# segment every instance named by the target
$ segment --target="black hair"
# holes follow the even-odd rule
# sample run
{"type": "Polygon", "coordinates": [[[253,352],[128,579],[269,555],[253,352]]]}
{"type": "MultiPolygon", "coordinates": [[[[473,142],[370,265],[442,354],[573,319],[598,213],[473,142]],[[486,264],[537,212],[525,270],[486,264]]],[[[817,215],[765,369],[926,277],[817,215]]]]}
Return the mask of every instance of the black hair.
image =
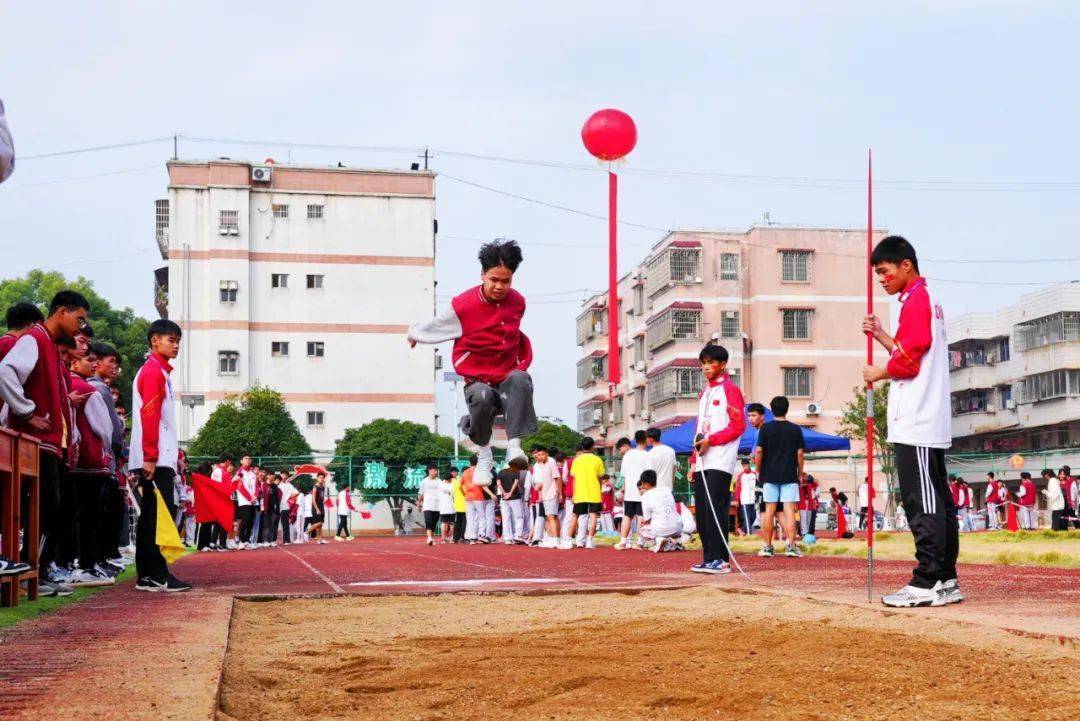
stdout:
{"type": "Polygon", "coordinates": [[[1063,465],[1061,468],[1066,474],[1071,476],[1071,467],[1068,465],[1063,465]]]}
{"type": "Polygon", "coordinates": [[[585,436],[580,443],[580,450],[588,452],[594,448],[595,443],[594,439],[588,436],[585,436]]]}
{"type": "Polygon", "coordinates": [[[1045,477],[1052,477],[1056,476],[1055,472],[1049,468],[1045,468],[1041,471],[1041,475],[1045,477]]]}
{"type": "Polygon", "coordinates": [[[657,472],[651,469],[647,469],[641,473],[638,483],[649,483],[655,486],[657,483],[657,472]]]}
{"type": "Polygon", "coordinates": [[[763,416],[765,415],[766,410],[764,405],[757,402],[752,402],[747,407],[747,413],[752,412],[756,412],[763,416]]]}
{"type": "Polygon", "coordinates": [[[438,467],[437,465],[433,463],[429,463],[426,468],[427,471],[434,470],[438,471],[438,467]]]}
{"type": "Polygon", "coordinates": [[[741,459],[741,463],[744,465],[750,465],[750,459],[745,457],[741,459]]]}
{"type": "Polygon", "coordinates": [[[89,344],[89,348],[96,354],[100,360],[109,357],[115,357],[119,362],[120,358],[118,353],[114,347],[107,343],[99,341],[96,341],[89,344]]]}
{"type": "Polygon", "coordinates": [[[726,363],[729,358],[728,351],[723,346],[716,344],[708,344],[699,352],[699,361],[703,362],[710,361],[714,361],[722,363],[726,363]]]}
{"type": "Polygon", "coordinates": [[[634,441],[638,447],[645,445],[647,438],[647,433],[643,430],[639,430],[634,433],[634,441]]]}
{"type": "Polygon", "coordinates": [[[221,454],[219,457],[219,462],[233,462],[233,457],[229,454],[221,454]]]}
{"type": "Polygon", "coordinates": [[[986,475],[990,478],[992,479],[995,478],[995,473],[993,472],[988,472],[986,475]]]}
{"type": "Polygon", "coordinates": [[[210,463],[204,462],[195,469],[197,473],[208,476],[212,473],[212,469],[210,463]]]}
{"type": "Polygon", "coordinates": [[[442,479],[445,480],[450,481],[448,480],[453,480],[452,475],[453,471],[457,470],[451,467],[443,476],[442,479]]]}
{"type": "Polygon", "coordinates": [[[72,290],[62,290],[55,295],[49,305],[48,315],[51,316],[61,309],[65,309],[69,311],[74,311],[81,308],[90,311],[90,306],[86,298],[81,294],[72,290]]]}
{"type": "Polygon", "coordinates": [[[71,337],[66,335],[59,335],[55,340],[56,345],[64,347],[69,349],[73,349],[77,348],[75,340],[71,337]]]}
{"type": "Polygon", "coordinates": [[[627,447],[631,446],[631,442],[629,438],[625,437],[622,437],[617,440],[615,447],[617,449],[621,448],[626,445],[627,447]]]}
{"type": "Polygon", "coordinates": [[[774,417],[785,417],[788,411],[790,404],[788,399],[784,396],[775,396],[770,402],[770,409],[772,410],[774,417]]]}
{"type": "Polygon", "coordinates": [[[531,452],[535,453],[540,452],[548,452],[548,449],[544,446],[540,444],[533,444],[532,449],[531,447],[531,452]]]}
{"type": "Polygon", "coordinates": [[[156,335],[174,335],[178,337],[182,337],[182,332],[180,326],[176,323],[168,319],[157,319],[150,324],[147,330],[147,342],[150,343],[152,338],[156,335]]]}
{"type": "Polygon", "coordinates": [[[662,434],[661,430],[655,427],[651,427],[646,430],[646,437],[655,441],[660,442],[662,434]]]}
{"type": "Polygon", "coordinates": [[[870,262],[871,266],[884,262],[893,263],[898,265],[905,260],[910,260],[917,274],[919,270],[916,251],[909,241],[902,237],[894,235],[886,237],[879,241],[872,252],[870,262]]]}
{"type": "Polygon", "coordinates": [[[1031,479],[1031,474],[1028,472],[1021,472],[1020,477],[1022,480],[1025,479],[1031,479]]]}
{"type": "Polygon", "coordinates": [[[41,312],[35,304],[23,301],[14,304],[7,310],[6,317],[6,322],[8,330],[21,330],[30,326],[36,323],[44,321],[44,317],[41,312]]]}
{"type": "Polygon", "coordinates": [[[516,241],[503,238],[498,238],[481,246],[478,256],[483,271],[485,272],[491,268],[503,266],[515,273],[523,259],[522,252],[516,241]]]}
{"type": "Polygon", "coordinates": [[[471,467],[474,467],[478,465],[478,455],[474,454],[469,457],[468,461],[471,467]]]}
{"type": "Polygon", "coordinates": [[[89,323],[85,323],[78,331],[77,335],[82,335],[89,339],[94,338],[95,334],[90,324],[89,323]]]}

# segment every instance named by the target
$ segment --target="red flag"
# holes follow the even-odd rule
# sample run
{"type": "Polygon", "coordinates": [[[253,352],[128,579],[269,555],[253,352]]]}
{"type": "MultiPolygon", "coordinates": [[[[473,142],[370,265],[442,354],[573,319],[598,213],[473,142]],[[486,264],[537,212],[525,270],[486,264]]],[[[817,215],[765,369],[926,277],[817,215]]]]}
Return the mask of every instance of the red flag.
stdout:
{"type": "Polygon", "coordinates": [[[846,517],[843,506],[837,503],[837,538],[844,538],[847,533],[846,517]]]}
{"type": "Polygon", "coordinates": [[[1013,502],[1009,501],[1007,504],[1007,518],[1005,526],[1007,530],[1014,532],[1020,531],[1020,529],[1017,516],[1016,507],[1013,502]]]}
{"type": "Polygon", "coordinates": [[[209,477],[195,472],[192,476],[192,486],[195,491],[195,511],[197,523],[218,522],[224,529],[231,529],[234,522],[234,508],[231,497],[232,490],[232,484],[216,482],[209,477]]]}

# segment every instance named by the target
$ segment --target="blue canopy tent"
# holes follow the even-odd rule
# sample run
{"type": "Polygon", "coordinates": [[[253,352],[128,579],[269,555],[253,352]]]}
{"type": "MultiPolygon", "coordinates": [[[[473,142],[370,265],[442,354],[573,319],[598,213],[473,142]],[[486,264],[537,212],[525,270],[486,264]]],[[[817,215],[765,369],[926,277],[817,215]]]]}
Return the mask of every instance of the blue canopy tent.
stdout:
{"type": "MultiPolygon", "coordinates": [[[[804,427],[802,430],[807,452],[819,451],[850,450],[850,441],[846,438],[818,432],[804,427]]],[[[662,442],[671,447],[678,453],[688,453],[692,451],[696,419],[692,419],[680,425],[664,431],[661,438],[662,442]]],[[[747,423],[747,428],[740,440],[739,447],[739,454],[747,454],[751,452],[755,443],[757,431],[747,423]]],[[[766,421],[773,420],[772,412],[766,409],[766,421]]]]}

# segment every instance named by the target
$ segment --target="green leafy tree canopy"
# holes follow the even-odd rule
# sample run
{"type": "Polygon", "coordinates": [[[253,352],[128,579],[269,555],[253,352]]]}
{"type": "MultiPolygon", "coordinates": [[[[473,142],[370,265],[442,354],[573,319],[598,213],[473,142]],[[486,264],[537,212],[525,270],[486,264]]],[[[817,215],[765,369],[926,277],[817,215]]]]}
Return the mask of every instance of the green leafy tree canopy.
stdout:
{"type": "Polygon", "coordinates": [[[25,277],[0,280],[0,312],[5,312],[7,308],[17,302],[26,301],[36,304],[45,314],[53,297],[57,292],[67,289],[74,290],[86,297],[91,307],[88,321],[96,334],[94,340],[108,343],[116,348],[122,360],[122,373],[116,382],[124,406],[130,409],[132,381],[147,353],[146,331],[149,324],[147,319],[137,316],[131,308],[116,309],[105,299],[96,292],[91,281],[81,276],[69,281],[61,272],[37,270],[29,271],[25,277]]]}
{"type": "Polygon", "coordinates": [[[237,397],[226,399],[216,408],[190,445],[191,456],[214,456],[229,454],[238,459],[244,455],[257,456],[287,456],[310,455],[311,449],[288,412],[281,395],[270,388],[256,386],[237,397]]]}
{"type": "Polygon", "coordinates": [[[583,435],[564,424],[559,424],[548,421],[539,421],[537,433],[523,439],[523,447],[526,451],[536,444],[549,448],[557,448],[568,454],[572,454],[580,445],[583,435]]]}

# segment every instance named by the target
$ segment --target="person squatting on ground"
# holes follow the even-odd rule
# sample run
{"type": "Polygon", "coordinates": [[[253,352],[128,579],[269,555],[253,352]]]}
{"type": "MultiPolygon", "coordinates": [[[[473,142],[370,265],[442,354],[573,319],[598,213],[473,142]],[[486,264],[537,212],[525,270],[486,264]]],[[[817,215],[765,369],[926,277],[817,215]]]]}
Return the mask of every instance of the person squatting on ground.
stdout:
{"type": "Polygon", "coordinates": [[[507,460],[526,459],[521,446],[522,438],[537,431],[537,423],[533,402],[533,382],[527,371],[533,359],[531,343],[520,327],[526,308],[525,298],[512,287],[514,275],[522,261],[522,253],[516,241],[499,239],[481,246],[478,256],[481,267],[481,284],[456,296],[447,308],[433,319],[414,324],[408,331],[408,342],[413,348],[418,343],[434,344],[453,340],[452,361],[456,371],[465,381],[464,393],[468,412],[460,421],[461,429],[479,449],[474,481],[479,486],[490,486],[493,480],[494,460],[490,443],[495,416],[505,416],[508,441],[507,460]]]}
{"type": "MultiPolygon", "coordinates": [[[[657,487],[655,471],[645,470],[641,474],[637,483],[641,500],[641,522],[638,533],[645,543],[651,544],[651,550],[657,552],[681,549],[684,536],[684,528],[671,489],[664,487],[657,487]]],[[[628,478],[627,483],[632,483],[628,478]]]]}
{"type": "MultiPolygon", "coordinates": [[[[701,540],[703,561],[690,567],[693,572],[716,574],[730,574],[730,555],[727,541],[731,487],[737,460],[739,440],[746,427],[742,393],[726,373],[729,352],[722,346],[710,344],[704,347],[699,355],[705,386],[699,398],[694,451],[691,460],[697,528],[701,540]]],[[[663,485],[658,473],[658,485],[663,485]]]]}
{"type": "Polygon", "coordinates": [[[865,366],[862,375],[868,383],[890,380],[888,403],[888,441],[893,447],[901,499],[914,540],[918,564],[908,585],[881,599],[884,604],[892,607],[940,606],[964,600],[957,579],[956,562],[960,545],[954,500],[947,483],[944,453],[951,445],[951,419],[949,361],[943,310],[928,291],[926,279],[920,275],[915,249],[901,236],[889,236],[880,241],[872,252],[871,263],[882,287],[890,295],[898,295],[902,304],[896,336],[890,338],[875,315],[865,317],[862,328],[891,354],[886,367],[865,366]]]}
{"type": "Polygon", "coordinates": [[[773,545],[774,521],[779,504],[783,504],[781,524],[786,542],[785,555],[791,557],[801,557],[801,552],[795,542],[796,534],[796,507],[799,501],[800,489],[799,479],[803,474],[805,443],[801,429],[786,419],[790,401],[785,396],[776,396],[769,402],[774,419],[765,423],[759,430],[757,444],[754,451],[755,465],[761,474],[763,495],[765,506],[761,522],[763,545],[758,555],[762,557],[772,557],[775,553],[773,545]]]}

